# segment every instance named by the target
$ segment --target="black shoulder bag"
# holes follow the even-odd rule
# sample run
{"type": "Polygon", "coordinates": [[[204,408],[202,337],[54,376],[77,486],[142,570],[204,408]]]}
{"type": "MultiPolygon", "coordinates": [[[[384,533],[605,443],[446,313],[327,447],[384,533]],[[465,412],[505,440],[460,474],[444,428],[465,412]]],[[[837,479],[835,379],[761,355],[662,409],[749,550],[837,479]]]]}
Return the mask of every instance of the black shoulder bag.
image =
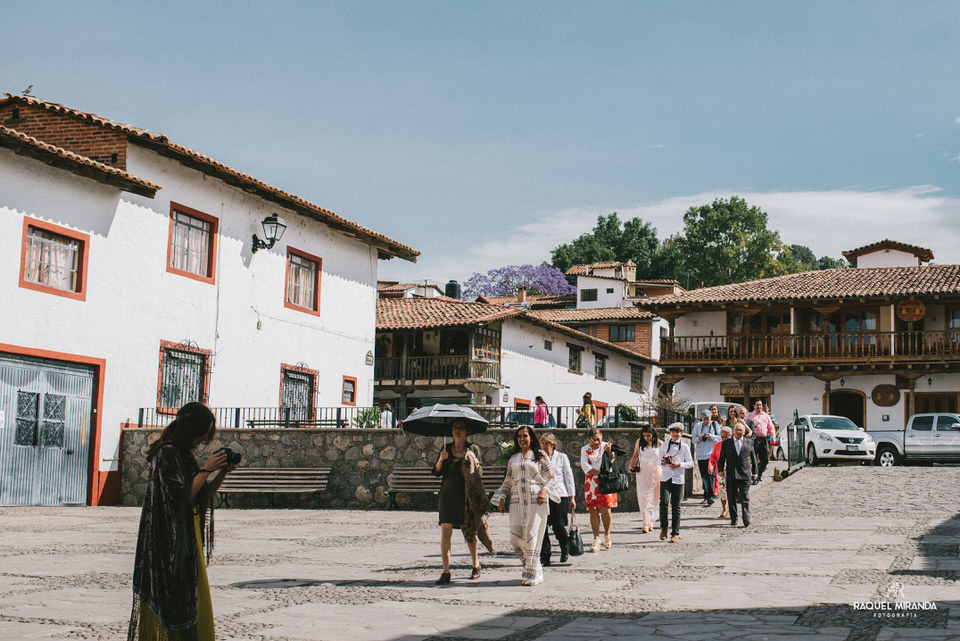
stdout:
{"type": "Polygon", "coordinates": [[[616,494],[626,490],[629,486],[628,476],[614,467],[605,451],[602,455],[601,465],[598,477],[598,493],[603,494],[616,494]]]}

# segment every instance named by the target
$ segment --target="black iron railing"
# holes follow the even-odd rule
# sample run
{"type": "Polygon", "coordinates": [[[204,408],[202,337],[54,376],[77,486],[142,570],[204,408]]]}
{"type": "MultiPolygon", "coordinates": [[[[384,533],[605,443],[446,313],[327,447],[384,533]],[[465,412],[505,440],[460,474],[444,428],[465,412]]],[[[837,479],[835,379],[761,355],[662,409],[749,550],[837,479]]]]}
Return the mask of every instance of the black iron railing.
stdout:
{"type": "MultiPolygon", "coordinates": [[[[379,408],[367,407],[340,406],[336,407],[280,408],[276,407],[210,407],[216,418],[216,425],[221,428],[372,428],[379,427],[380,413],[379,408]]],[[[174,417],[176,412],[168,412],[154,408],[139,408],[137,427],[165,427],[174,417]]]]}

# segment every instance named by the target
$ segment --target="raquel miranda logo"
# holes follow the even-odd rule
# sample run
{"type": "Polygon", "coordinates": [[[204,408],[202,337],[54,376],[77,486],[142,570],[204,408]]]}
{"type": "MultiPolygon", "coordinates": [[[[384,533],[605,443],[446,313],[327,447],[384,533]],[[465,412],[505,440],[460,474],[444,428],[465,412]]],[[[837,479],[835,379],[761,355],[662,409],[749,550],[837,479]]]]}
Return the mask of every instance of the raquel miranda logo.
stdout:
{"type": "Polygon", "coordinates": [[[870,611],[874,618],[917,618],[920,612],[937,610],[936,602],[926,601],[907,601],[904,595],[904,584],[897,582],[890,584],[880,600],[852,603],[855,611],[870,611]]]}

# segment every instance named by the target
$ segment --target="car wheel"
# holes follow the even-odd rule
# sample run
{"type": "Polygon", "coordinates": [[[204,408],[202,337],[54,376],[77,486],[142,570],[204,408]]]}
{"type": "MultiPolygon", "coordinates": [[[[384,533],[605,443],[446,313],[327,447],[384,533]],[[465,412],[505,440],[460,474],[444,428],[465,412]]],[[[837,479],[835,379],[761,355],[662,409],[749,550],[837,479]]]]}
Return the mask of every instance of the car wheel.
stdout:
{"type": "Polygon", "coordinates": [[[806,458],[806,463],[812,466],[817,465],[819,462],[814,445],[810,444],[807,449],[806,458]]]}
{"type": "Polygon", "coordinates": [[[876,465],[883,467],[891,467],[900,464],[900,456],[896,449],[887,445],[879,450],[876,457],[876,465]]]}
{"type": "Polygon", "coordinates": [[[786,461],[786,457],[784,451],[782,447],[777,447],[776,450],[776,460],[782,461],[786,461]]]}

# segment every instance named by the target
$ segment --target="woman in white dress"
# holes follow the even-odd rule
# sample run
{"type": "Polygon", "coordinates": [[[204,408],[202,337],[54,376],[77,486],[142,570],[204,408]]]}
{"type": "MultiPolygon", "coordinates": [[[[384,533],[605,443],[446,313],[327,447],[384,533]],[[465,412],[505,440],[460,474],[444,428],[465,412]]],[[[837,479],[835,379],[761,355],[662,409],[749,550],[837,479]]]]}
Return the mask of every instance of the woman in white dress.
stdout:
{"type": "Polygon", "coordinates": [[[638,504],[642,520],[642,533],[653,531],[659,503],[659,495],[661,476],[661,468],[658,449],[661,444],[652,427],[647,426],[642,429],[628,468],[635,473],[638,504]]]}
{"type": "Polygon", "coordinates": [[[504,511],[507,494],[510,501],[509,521],[511,545],[523,563],[522,585],[536,585],[543,582],[543,572],[539,554],[548,519],[549,500],[559,500],[554,479],[554,472],[548,456],[540,448],[539,441],[532,427],[524,426],[517,429],[514,436],[514,453],[508,463],[504,480],[492,499],[500,511],[504,511]]]}

